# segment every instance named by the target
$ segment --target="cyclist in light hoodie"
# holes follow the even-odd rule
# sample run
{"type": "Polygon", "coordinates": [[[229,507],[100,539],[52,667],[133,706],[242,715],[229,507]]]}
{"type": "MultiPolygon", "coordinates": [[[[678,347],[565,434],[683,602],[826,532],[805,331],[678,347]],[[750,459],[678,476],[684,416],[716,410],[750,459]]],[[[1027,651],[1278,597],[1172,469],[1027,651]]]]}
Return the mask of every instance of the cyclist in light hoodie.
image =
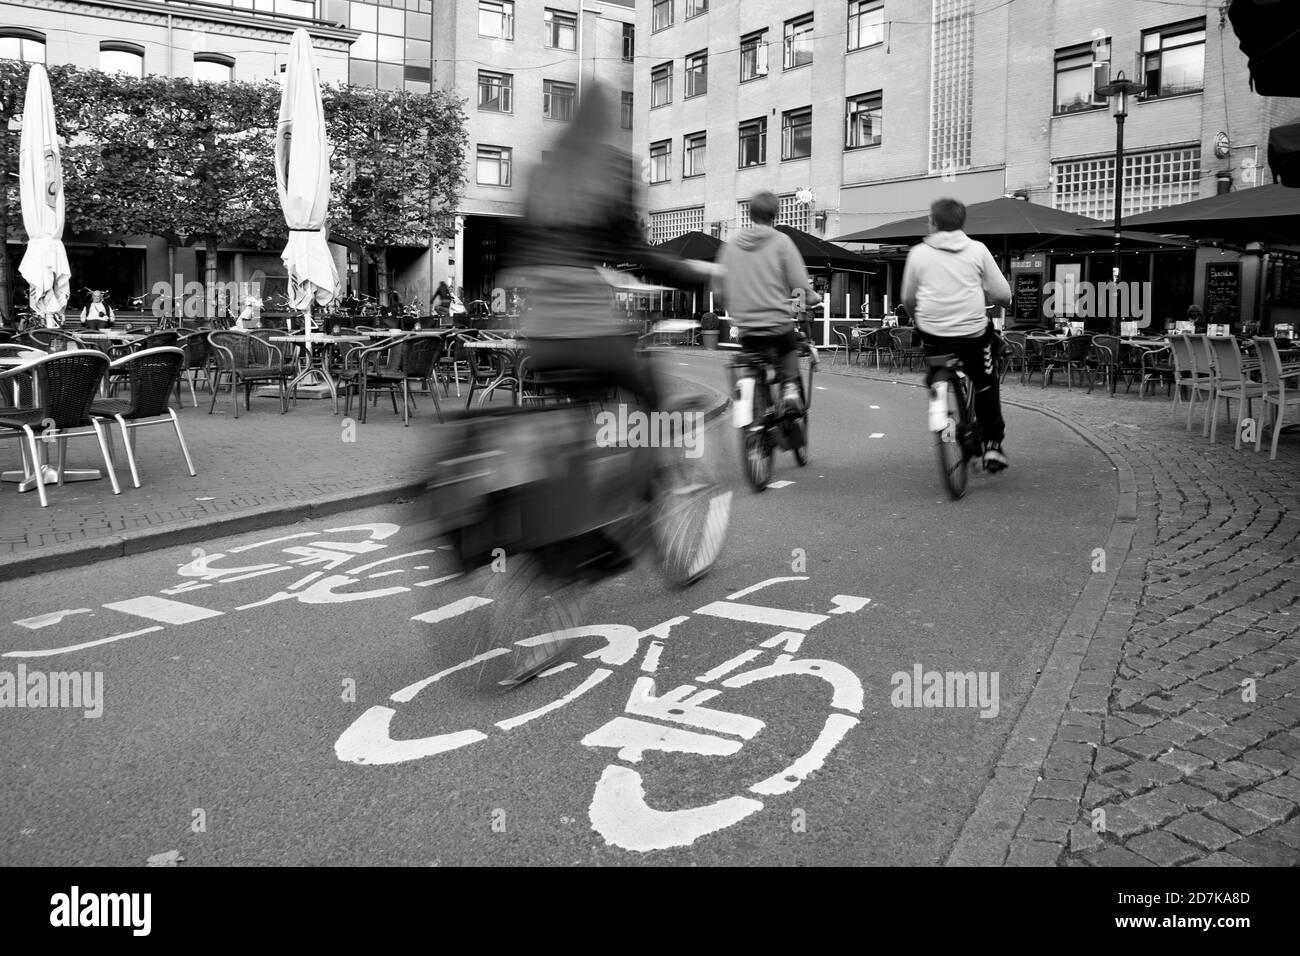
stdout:
{"type": "Polygon", "coordinates": [[[998,379],[995,370],[998,341],[985,308],[986,303],[1010,306],[1012,291],[986,246],[962,232],[966,216],[966,206],[956,199],[942,198],[931,204],[929,236],[909,251],[903,278],[902,300],[923,340],[927,355],[958,355],[975,389],[976,414],[984,436],[984,464],[991,472],[1003,469],[1009,464],[1002,448],[1005,426],[1001,411],[998,379]]]}

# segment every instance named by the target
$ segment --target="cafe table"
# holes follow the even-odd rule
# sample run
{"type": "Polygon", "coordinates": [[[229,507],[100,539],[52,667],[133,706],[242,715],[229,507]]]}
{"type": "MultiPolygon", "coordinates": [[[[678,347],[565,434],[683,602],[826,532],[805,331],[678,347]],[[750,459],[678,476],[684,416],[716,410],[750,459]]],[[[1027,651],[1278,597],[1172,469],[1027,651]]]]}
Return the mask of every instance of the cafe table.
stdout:
{"type": "MultiPolygon", "coordinates": [[[[0,371],[19,369],[51,353],[33,350],[32,352],[0,357],[0,371]]],[[[10,471],[0,474],[0,480],[8,482],[18,482],[18,492],[26,492],[36,488],[36,477],[21,471],[10,471]]],[[[64,483],[103,479],[103,473],[99,468],[85,469],[71,469],[65,468],[62,477],[64,483]]],[[[41,462],[45,484],[57,484],[60,479],[59,471],[45,462],[41,462]]],[[[13,375],[13,405],[17,407],[20,393],[17,375],[13,375]]],[[[41,440],[38,444],[38,449],[43,455],[47,454],[47,443],[41,440]]],[[[35,392],[36,382],[33,381],[33,401],[38,403],[39,397],[35,392]]],[[[0,407],[0,417],[4,417],[4,409],[0,407]]]]}
{"type": "Polygon", "coordinates": [[[297,387],[305,379],[309,377],[323,380],[334,402],[334,413],[339,413],[337,388],[330,372],[330,348],[320,349],[323,359],[317,360],[317,347],[345,344],[364,344],[368,341],[364,336],[332,335],[314,332],[310,336],[300,333],[269,337],[269,341],[274,342],[304,345],[306,360],[304,367],[289,384],[289,388],[294,394],[295,400],[297,387]]]}
{"type": "Polygon", "coordinates": [[[485,404],[494,390],[508,383],[514,383],[513,403],[517,405],[521,403],[522,381],[520,371],[520,363],[527,348],[527,341],[521,338],[487,338],[462,342],[463,347],[469,349],[502,352],[509,360],[509,367],[503,368],[501,373],[485,387],[479,401],[480,406],[485,404]]]}

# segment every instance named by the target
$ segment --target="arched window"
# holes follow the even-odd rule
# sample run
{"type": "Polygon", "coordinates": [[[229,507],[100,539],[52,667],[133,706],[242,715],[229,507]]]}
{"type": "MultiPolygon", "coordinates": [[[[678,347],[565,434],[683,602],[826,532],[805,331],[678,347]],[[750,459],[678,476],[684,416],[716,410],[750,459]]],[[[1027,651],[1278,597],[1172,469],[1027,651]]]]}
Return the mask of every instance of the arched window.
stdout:
{"type": "Polygon", "coordinates": [[[235,58],[218,54],[195,54],[194,59],[194,80],[202,82],[233,82],[235,58]]]}
{"type": "Polygon", "coordinates": [[[107,73],[121,73],[134,78],[144,78],[144,49],[139,45],[117,41],[103,41],[100,45],[100,56],[99,69],[107,73]]]}
{"type": "Polygon", "coordinates": [[[0,59],[9,59],[32,63],[46,63],[46,43],[44,34],[24,28],[2,28],[0,32],[0,59]]]}

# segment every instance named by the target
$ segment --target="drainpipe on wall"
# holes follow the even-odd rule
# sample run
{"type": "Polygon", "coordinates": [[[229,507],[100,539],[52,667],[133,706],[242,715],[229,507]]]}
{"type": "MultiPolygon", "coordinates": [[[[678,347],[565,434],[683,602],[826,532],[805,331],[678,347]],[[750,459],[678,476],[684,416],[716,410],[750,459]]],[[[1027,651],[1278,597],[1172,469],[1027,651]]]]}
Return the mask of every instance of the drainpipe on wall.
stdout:
{"type": "Polygon", "coordinates": [[[168,58],[168,65],[167,74],[169,78],[174,76],[173,14],[167,13],[167,36],[168,58]]]}
{"type": "Polygon", "coordinates": [[[580,104],[582,96],[583,64],[583,42],[584,22],[585,4],[580,1],[579,5],[577,25],[577,54],[578,68],[576,101],[580,104]]]}

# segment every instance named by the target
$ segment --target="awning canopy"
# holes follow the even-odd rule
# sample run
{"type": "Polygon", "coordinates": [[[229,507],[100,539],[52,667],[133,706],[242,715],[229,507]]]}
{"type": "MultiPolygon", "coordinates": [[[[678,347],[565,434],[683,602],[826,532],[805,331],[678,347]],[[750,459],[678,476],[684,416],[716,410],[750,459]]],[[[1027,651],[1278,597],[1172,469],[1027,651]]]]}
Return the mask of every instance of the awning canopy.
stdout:
{"type": "Polygon", "coordinates": [[[677,258],[714,262],[722,244],[722,240],[698,231],[692,231],[658,244],[655,248],[664,253],[679,257],[677,258]]]}
{"type": "Polygon", "coordinates": [[[1200,239],[1218,239],[1240,244],[1259,242],[1295,244],[1300,241],[1300,193],[1277,183],[1226,193],[1208,198],[1167,207],[1129,217],[1122,222],[1123,228],[1166,234],[1184,235],[1200,239]]]}
{"type": "MultiPolygon", "coordinates": [[[[1027,201],[1002,197],[968,206],[964,232],[991,245],[1015,247],[1054,236],[1078,236],[1080,229],[1101,226],[1096,220],[1027,201]]],[[[919,241],[930,233],[928,214],[886,224],[835,238],[835,242],[895,243],[919,241]]]]}
{"type": "Polygon", "coordinates": [[[1300,118],[1290,123],[1273,128],[1270,132],[1268,147],[1268,165],[1275,178],[1287,187],[1300,187],[1300,118]]]}
{"type": "Polygon", "coordinates": [[[775,228],[791,237],[810,271],[844,271],[872,274],[871,262],[863,256],[845,249],[831,242],[786,225],[780,225],[775,228]]]}

